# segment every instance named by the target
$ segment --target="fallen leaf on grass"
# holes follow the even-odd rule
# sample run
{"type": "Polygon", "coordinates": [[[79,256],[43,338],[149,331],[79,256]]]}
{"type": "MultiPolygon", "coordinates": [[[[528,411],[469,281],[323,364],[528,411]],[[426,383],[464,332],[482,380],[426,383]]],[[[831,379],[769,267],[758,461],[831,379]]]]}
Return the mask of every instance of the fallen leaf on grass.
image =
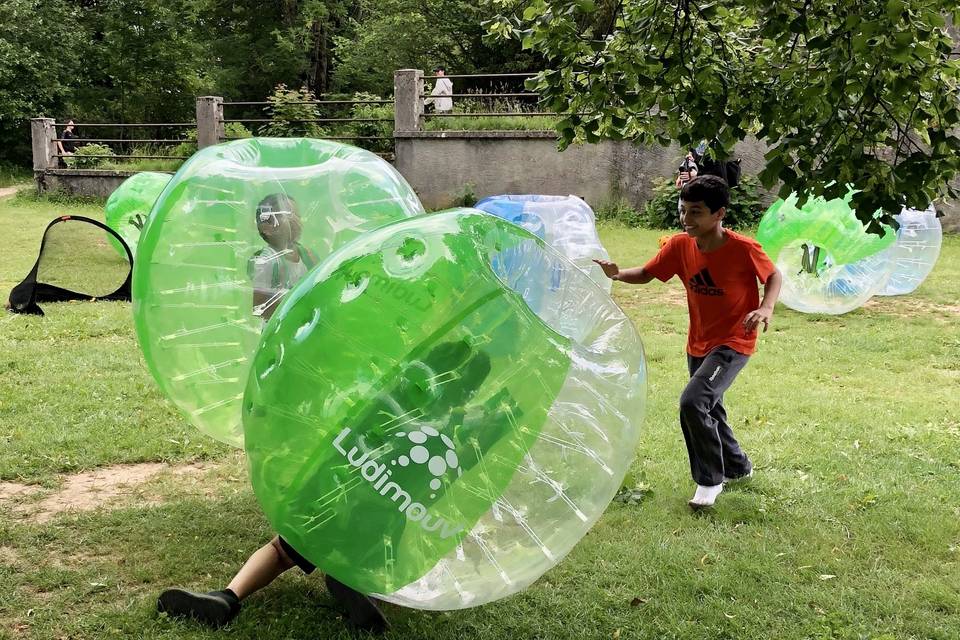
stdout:
{"type": "Polygon", "coordinates": [[[828,574],[822,574],[818,576],[821,581],[825,581],[833,579],[837,577],[836,575],[828,574]]]}
{"type": "Polygon", "coordinates": [[[632,487],[625,486],[620,489],[613,499],[614,502],[635,506],[639,504],[646,498],[653,494],[649,485],[642,483],[638,483],[632,487]]]}
{"type": "Polygon", "coordinates": [[[613,633],[612,636],[613,640],[619,640],[621,635],[621,631],[618,627],[613,633]]]}
{"type": "Polygon", "coordinates": [[[648,599],[639,597],[636,597],[631,600],[630,605],[633,607],[635,607],[648,602],[648,599]]]}

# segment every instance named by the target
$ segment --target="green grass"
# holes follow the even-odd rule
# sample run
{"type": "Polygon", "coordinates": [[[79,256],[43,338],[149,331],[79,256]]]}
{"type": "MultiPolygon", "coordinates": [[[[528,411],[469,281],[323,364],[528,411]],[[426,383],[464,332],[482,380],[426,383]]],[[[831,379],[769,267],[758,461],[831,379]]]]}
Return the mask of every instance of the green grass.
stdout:
{"type": "Polygon", "coordinates": [[[123,171],[133,171],[138,172],[145,171],[176,172],[185,160],[140,158],[135,157],[131,158],[114,161],[105,161],[100,165],[96,169],[123,171]]]}
{"type": "MultiPolygon", "coordinates": [[[[524,593],[478,609],[436,614],[389,607],[393,638],[593,638],[960,639],[960,333],[960,237],[948,237],[937,269],[914,296],[880,300],[843,317],[810,317],[778,307],[771,331],[761,337],[759,351],[727,396],[733,424],[758,469],[754,481],[724,493],[712,514],[692,515],[684,504],[693,491],[676,416],[677,399],[684,384],[686,315],[680,284],[616,285],[614,294],[644,337],[650,371],[648,416],[632,474],[648,490],[638,506],[612,505],[594,529],[561,564],[524,593]]],[[[195,432],[159,394],[141,359],[127,303],[48,304],[46,319],[0,315],[0,480],[59,485],[59,474],[124,462],[210,460],[214,468],[193,482],[170,475],[150,484],[143,499],[82,515],[62,515],[42,526],[16,517],[9,503],[0,502],[0,638],[347,638],[320,580],[291,573],[248,601],[238,622],[218,634],[156,616],[155,596],[168,585],[218,589],[270,533],[246,481],[242,458],[195,432]]],[[[0,291],[5,293],[32,265],[41,231],[50,217],[69,212],[98,216],[96,204],[53,205],[40,199],[0,200],[0,223],[5,230],[0,258],[0,291]]],[[[651,255],[662,232],[603,225],[600,232],[611,255],[622,264],[636,264],[651,255]]]]}
{"type": "Polygon", "coordinates": [[[454,131],[502,130],[553,131],[558,118],[550,116],[472,116],[468,114],[452,117],[432,118],[428,114],[424,122],[424,131],[454,131]]]}
{"type": "Polygon", "coordinates": [[[28,183],[32,178],[32,174],[29,168],[2,162],[0,162],[0,188],[28,183]]]}

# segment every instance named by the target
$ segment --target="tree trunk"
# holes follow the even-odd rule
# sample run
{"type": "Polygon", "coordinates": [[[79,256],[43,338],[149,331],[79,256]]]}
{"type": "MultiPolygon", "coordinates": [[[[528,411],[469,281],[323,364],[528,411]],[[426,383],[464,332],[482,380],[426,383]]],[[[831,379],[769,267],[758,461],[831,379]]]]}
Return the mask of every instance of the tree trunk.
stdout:
{"type": "Polygon", "coordinates": [[[315,94],[320,95],[327,92],[329,79],[328,77],[329,55],[327,44],[327,26],[325,22],[318,20],[314,22],[312,31],[313,39],[313,48],[311,58],[311,66],[310,81],[315,94]]]}

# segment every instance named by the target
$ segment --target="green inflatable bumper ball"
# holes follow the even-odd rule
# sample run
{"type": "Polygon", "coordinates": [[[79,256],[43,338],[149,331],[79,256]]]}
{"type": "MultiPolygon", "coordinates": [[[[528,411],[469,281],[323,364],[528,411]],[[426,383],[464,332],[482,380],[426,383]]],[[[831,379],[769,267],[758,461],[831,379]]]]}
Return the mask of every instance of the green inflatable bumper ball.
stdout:
{"type": "Polygon", "coordinates": [[[596,522],[620,486],[633,457],[645,409],[645,367],[642,343],[627,316],[591,278],[527,230],[476,210],[458,209],[399,222],[363,235],[328,258],[292,291],[268,324],[251,370],[243,402],[246,448],[254,491],[271,524],[294,548],[322,570],[355,589],[404,606],[435,610],[457,609],[483,604],[522,590],[562,559],[596,522]],[[511,282],[550,287],[556,261],[563,260],[570,275],[562,281],[569,304],[540,316],[511,282]]]}
{"type": "MultiPolygon", "coordinates": [[[[131,253],[135,258],[141,231],[154,204],[161,193],[171,179],[171,174],[155,172],[142,172],[134,175],[124,181],[108,198],[105,208],[105,223],[111,228],[124,240],[130,249],[131,253]]],[[[109,240],[121,256],[125,257],[122,246],[111,236],[109,240]]]]}
{"type": "Polygon", "coordinates": [[[806,313],[843,314],[860,307],[886,286],[895,266],[887,250],[895,242],[896,234],[887,226],[883,235],[869,234],[850,207],[853,191],[842,199],[809,198],[803,207],[798,208],[796,195],[774,202],[762,218],[758,228],[757,239],[784,276],[780,299],[787,307],[806,313]]]}
{"type": "Polygon", "coordinates": [[[312,139],[252,138],[204,148],[187,160],[158,199],[141,235],[133,282],[134,313],[139,341],[150,370],[165,394],[206,434],[237,447],[242,446],[241,400],[251,360],[266,322],[289,290],[329,253],[366,231],[424,212],[412,189],[394,168],[375,154],[347,145],[312,139]]]}

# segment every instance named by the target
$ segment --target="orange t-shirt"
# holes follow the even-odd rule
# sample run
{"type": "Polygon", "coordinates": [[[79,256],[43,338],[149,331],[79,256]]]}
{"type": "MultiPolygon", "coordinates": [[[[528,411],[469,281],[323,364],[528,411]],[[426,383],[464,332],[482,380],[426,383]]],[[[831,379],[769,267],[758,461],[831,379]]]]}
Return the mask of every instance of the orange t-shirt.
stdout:
{"type": "Polygon", "coordinates": [[[697,357],[704,356],[717,347],[725,345],[744,355],[751,355],[755,350],[757,331],[747,332],[742,323],[746,315],[759,307],[760,301],[757,281],[765,283],[776,268],[755,240],[725,229],[726,242],[716,250],[704,252],[699,249],[695,239],[683,233],[672,236],[655,256],[644,266],[644,270],[664,283],[675,275],[680,277],[685,286],[690,320],[687,347],[688,354],[697,357]]]}

